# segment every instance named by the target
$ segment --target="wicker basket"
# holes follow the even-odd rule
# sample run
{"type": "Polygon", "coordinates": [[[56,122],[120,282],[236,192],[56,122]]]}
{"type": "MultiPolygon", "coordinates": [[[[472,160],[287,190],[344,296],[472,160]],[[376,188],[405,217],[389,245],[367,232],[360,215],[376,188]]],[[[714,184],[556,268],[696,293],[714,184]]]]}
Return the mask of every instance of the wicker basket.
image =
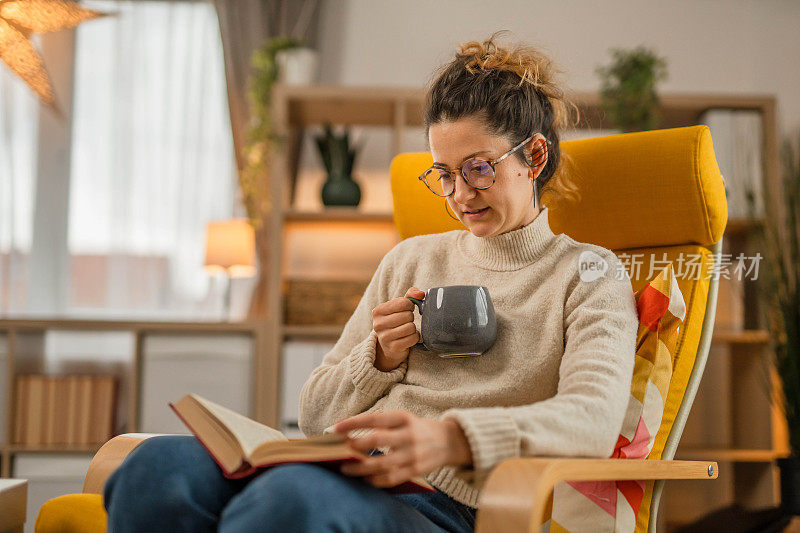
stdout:
{"type": "Polygon", "coordinates": [[[284,322],[288,325],[344,325],[355,310],[368,284],[368,281],[340,280],[288,280],[286,284],[284,322]]]}

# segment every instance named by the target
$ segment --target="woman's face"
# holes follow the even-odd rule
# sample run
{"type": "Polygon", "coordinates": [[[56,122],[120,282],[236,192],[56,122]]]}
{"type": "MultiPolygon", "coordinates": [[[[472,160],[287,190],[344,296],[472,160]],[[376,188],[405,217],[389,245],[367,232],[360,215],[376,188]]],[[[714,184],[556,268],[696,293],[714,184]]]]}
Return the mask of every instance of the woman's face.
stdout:
{"type": "MultiPolygon", "coordinates": [[[[520,228],[530,223],[539,213],[534,209],[532,180],[529,176],[529,167],[520,161],[516,154],[512,154],[495,166],[496,175],[495,182],[489,189],[477,190],[467,185],[460,175],[456,175],[455,192],[445,199],[460,221],[476,236],[485,237],[497,235],[520,228]]],[[[496,160],[514,146],[505,138],[487,133],[484,123],[477,118],[470,117],[436,124],[429,127],[429,145],[435,162],[452,169],[459,168],[465,159],[476,156],[489,160],[496,160]]],[[[544,137],[538,133],[523,149],[530,155],[532,149],[538,149],[545,144],[544,137]]],[[[533,176],[538,176],[547,159],[543,156],[537,160],[538,165],[533,176]]]]}

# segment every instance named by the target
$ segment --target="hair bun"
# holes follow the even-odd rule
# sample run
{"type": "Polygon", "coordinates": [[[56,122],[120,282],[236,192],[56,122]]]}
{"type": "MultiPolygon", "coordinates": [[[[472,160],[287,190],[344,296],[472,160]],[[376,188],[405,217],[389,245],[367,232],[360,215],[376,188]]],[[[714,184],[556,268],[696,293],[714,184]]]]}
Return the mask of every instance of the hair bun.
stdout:
{"type": "Polygon", "coordinates": [[[463,60],[466,70],[474,74],[477,70],[488,71],[492,70],[513,72],[520,77],[520,85],[527,82],[539,89],[551,84],[556,70],[551,60],[545,55],[533,48],[519,45],[512,49],[495,44],[495,35],[482,42],[471,41],[461,45],[457,57],[463,60]]]}

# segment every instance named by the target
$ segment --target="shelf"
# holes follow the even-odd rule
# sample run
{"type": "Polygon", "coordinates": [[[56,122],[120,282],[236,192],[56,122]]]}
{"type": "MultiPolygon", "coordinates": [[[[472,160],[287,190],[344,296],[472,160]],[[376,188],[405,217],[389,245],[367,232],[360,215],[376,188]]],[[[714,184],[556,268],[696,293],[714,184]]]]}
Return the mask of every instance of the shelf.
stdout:
{"type": "MultiPolygon", "coordinates": [[[[329,85],[316,85],[300,87],[277,84],[273,87],[273,96],[284,103],[285,120],[287,125],[301,127],[315,126],[325,123],[376,126],[393,126],[400,123],[403,127],[418,127],[423,125],[422,117],[425,94],[424,89],[419,87],[360,87],[329,85]]],[[[660,95],[659,109],[660,119],[659,128],[681,127],[696,123],[698,115],[710,108],[750,109],[771,112],[775,97],[767,94],[726,94],[666,93],[660,95]]],[[[579,107],[581,116],[581,128],[608,128],[612,126],[602,109],[600,94],[592,92],[577,92],[570,95],[571,100],[579,107]]]]}
{"type": "Polygon", "coordinates": [[[764,344],[768,342],[770,338],[769,332],[765,330],[714,330],[712,337],[712,342],[718,343],[741,344],[764,344]]]}
{"type": "Polygon", "coordinates": [[[760,219],[744,218],[732,218],[728,220],[725,230],[725,235],[730,235],[737,236],[745,234],[751,231],[762,224],[764,222],[760,219]]]}
{"type": "Polygon", "coordinates": [[[711,460],[721,462],[744,462],[757,463],[761,462],[768,463],[774,461],[775,459],[785,457],[786,455],[775,450],[765,449],[729,449],[711,448],[707,449],[695,448],[679,448],[676,453],[675,459],[686,460],[711,460]]]}
{"type": "Polygon", "coordinates": [[[380,126],[393,125],[401,116],[403,126],[422,126],[422,116],[425,93],[423,88],[357,87],[347,87],[328,85],[298,86],[288,86],[277,84],[273,87],[273,98],[284,100],[287,123],[293,126],[305,127],[318,125],[326,123],[368,126],[380,126]]]}
{"type": "Polygon", "coordinates": [[[97,320],[45,318],[0,318],[0,330],[8,329],[23,330],[66,330],[135,331],[158,332],[202,332],[215,333],[238,332],[249,332],[262,326],[258,321],[226,322],[166,322],[115,320],[97,320]]]}
{"type": "MultiPolygon", "coordinates": [[[[338,339],[342,332],[344,326],[334,325],[283,325],[283,334],[284,338],[329,339],[338,339]]],[[[743,330],[739,331],[731,330],[720,330],[713,333],[712,341],[718,343],[741,344],[765,344],[769,339],[769,332],[764,330],[743,330]]]]}
{"type": "Polygon", "coordinates": [[[2,447],[3,451],[11,453],[78,453],[95,454],[103,444],[89,445],[34,445],[10,444],[2,447]]]}
{"type": "Polygon", "coordinates": [[[343,326],[335,325],[283,325],[283,338],[288,339],[311,340],[338,340],[343,330],[343,326]]]}
{"type": "MultiPolygon", "coordinates": [[[[234,322],[210,321],[196,322],[174,321],[102,320],[73,319],[42,317],[14,318],[0,317],[0,335],[8,335],[7,347],[8,355],[4,364],[7,369],[0,389],[13,391],[15,374],[42,373],[45,366],[45,342],[48,332],[88,332],[92,334],[109,332],[122,333],[129,338],[129,351],[120,367],[108,367],[110,373],[124,375],[123,384],[118,388],[120,400],[126,407],[123,415],[130,432],[137,428],[140,416],[141,379],[145,368],[145,350],[150,340],[162,336],[197,336],[199,342],[209,335],[244,337],[243,342],[251,342],[250,357],[254,371],[250,378],[252,419],[272,427],[278,423],[280,369],[278,351],[268,349],[272,331],[270,322],[262,318],[234,322]]],[[[16,452],[55,452],[94,453],[100,446],[19,446],[11,444],[6,447],[0,444],[5,457],[16,452]]],[[[13,434],[12,423],[16,397],[9,392],[6,396],[5,435],[13,434]]],[[[76,364],[76,371],[83,367],[76,364]]]]}
{"type": "Polygon", "coordinates": [[[394,221],[392,213],[366,213],[353,208],[342,207],[340,208],[328,208],[318,211],[308,211],[290,210],[286,211],[284,215],[287,222],[353,222],[384,223],[393,224],[394,221]]]}
{"type": "MultiPolygon", "coordinates": [[[[355,208],[343,207],[330,207],[317,211],[305,211],[293,209],[285,211],[284,215],[286,222],[318,222],[322,221],[371,222],[393,223],[393,213],[364,212],[355,208]]],[[[757,219],[735,218],[729,219],[725,231],[725,235],[742,235],[758,227],[763,222],[757,219]]]]}

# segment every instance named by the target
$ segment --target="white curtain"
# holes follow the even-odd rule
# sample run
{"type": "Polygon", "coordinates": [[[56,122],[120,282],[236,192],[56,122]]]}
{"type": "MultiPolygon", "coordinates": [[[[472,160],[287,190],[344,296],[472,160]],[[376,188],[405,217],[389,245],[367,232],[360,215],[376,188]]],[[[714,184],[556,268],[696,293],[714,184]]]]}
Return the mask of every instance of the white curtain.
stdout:
{"type": "Polygon", "coordinates": [[[72,155],[68,242],[71,259],[69,314],[161,318],[218,318],[222,294],[203,270],[205,222],[229,217],[236,213],[237,187],[219,27],[214,9],[210,4],[188,2],[86,1],[83,5],[116,15],[82,24],[77,33],[72,141],[72,155]]]}
{"type": "Polygon", "coordinates": [[[38,125],[38,101],[30,89],[14,74],[4,66],[0,66],[0,314],[6,314],[24,308],[27,300],[29,256],[31,250],[33,223],[33,200],[36,166],[36,156],[38,125]]]}

